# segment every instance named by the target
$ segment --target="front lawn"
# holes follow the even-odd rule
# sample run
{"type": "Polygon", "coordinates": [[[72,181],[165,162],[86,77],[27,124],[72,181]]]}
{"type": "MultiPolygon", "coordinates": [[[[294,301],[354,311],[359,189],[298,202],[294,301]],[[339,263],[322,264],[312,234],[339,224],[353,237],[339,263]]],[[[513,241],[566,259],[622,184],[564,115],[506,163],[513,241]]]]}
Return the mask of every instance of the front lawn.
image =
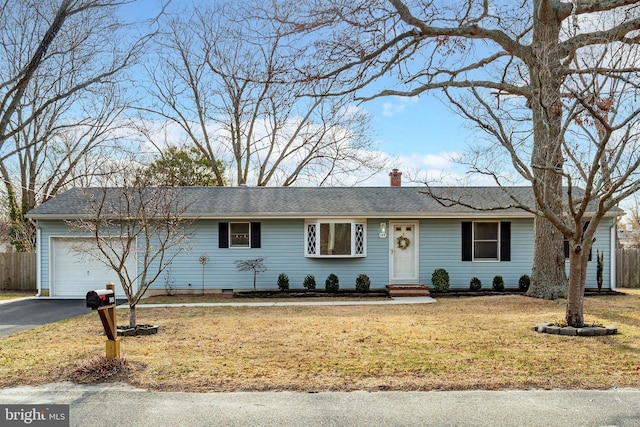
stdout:
{"type": "Polygon", "coordinates": [[[35,295],[35,291],[0,291],[0,301],[20,298],[31,297],[35,295]]]}
{"type": "MultiPolygon", "coordinates": [[[[331,306],[138,308],[138,322],[160,324],[160,333],[152,336],[122,338],[122,351],[133,370],[118,379],[143,388],[172,391],[290,390],[309,391],[338,390],[387,390],[573,388],[637,387],[640,382],[640,290],[625,290],[626,296],[586,297],[586,321],[618,326],[620,334],[606,337],[571,337],[535,333],[532,329],[537,322],[562,320],[565,311],[564,301],[544,301],[517,295],[465,298],[442,298],[436,304],[373,306],[331,306]]],[[[97,355],[104,355],[105,342],[97,314],[92,313],[0,339],[0,386],[45,383],[69,378],[78,366],[97,355]]],[[[126,322],[128,310],[117,310],[120,322],[126,322]]]]}

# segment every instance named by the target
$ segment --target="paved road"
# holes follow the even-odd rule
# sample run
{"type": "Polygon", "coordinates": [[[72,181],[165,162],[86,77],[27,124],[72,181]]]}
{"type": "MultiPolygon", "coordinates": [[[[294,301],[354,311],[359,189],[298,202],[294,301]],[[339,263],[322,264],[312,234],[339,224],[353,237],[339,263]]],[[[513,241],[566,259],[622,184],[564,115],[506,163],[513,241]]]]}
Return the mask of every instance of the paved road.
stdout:
{"type": "Polygon", "coordinates": [[[122,426],[226,426],[423,426],[518,426],[523,427],[588,426],[640,426],[640,389],[625,389],[601,391],[522,391],[408,392],[297,393],[293,392],[185,393],[176,392],[168,393],[152,392],[131,388],[125,385],[102,385],[82,386],[69,383],[56,383],[45,386],[0,389],[0,404],[70,404],[70,426],[122,426]]]}
{"type": "Polygon", "coordinates": [[[61,320],[70,317],[91,312],[86,307],[84,300],[68,300],[46,299],[31,298],[0,304],[0,337],[2,337],[18,332],[61,320]]]}

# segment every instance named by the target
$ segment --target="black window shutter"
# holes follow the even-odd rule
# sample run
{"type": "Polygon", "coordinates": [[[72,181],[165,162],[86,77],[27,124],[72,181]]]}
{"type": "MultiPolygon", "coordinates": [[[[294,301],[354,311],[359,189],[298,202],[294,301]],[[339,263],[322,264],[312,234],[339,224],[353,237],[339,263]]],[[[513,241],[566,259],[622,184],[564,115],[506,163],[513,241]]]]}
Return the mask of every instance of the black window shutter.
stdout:
{"type": "Polygon", "coordinates": [[[511,222],[501,222],[500,229],[500,261],[511,261],[511,222]]]}
{"type": "Polygon", "coordinates": [[[472,261],[472,222],[462,222],[462,261],[472,261]]]}
{"type": "Polygon", "coordinates": [[[259,222],[251,222],[251,248],[261,248],[261,223],[259,222]]]}
{"type": "Polygon", "coordinates": [[[228,248],[229,246],[229,223],[227,222],[219,222],[219,248],[228,248]]]}

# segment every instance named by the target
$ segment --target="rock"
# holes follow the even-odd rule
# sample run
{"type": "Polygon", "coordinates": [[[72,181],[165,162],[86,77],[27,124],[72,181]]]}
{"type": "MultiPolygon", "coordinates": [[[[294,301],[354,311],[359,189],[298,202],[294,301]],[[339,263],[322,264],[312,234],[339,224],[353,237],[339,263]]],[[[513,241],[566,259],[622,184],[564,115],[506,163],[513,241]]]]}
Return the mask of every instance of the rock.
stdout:
{"type": "Polygon", "coordinates": [[[595,328],[594,329],[594,335],[597,336],[603,336],[607,335],[607,331],[606,328],[602,327],[597,327],[595,328]]]}
{"type": "Polygon", "coordinates": [[[558,326],[550,326],[546,327],[544,332],[549,334],[553,334],[556,335],[560,334],[560,330],[563,329],[558,326]]]}
{"type": "Polygon", "coordinates": [[[141,324],[143,325],[138,325],[134,328],[129,326],[117,326],[117,336],[133,336],[150,335],[158,333],[158,325],[149,325],[141,324]]]}
{"type": "Polygon", "coordinates": [[[577,334],[577,328],[568,326],[566,327],[560,328],[560,332],[559,333],[560,335],[571,336],[576,336],[577,334]]]}
{"type": "Polygon", "coordinates": [[[535,324],[534,330],[538,332],[544,333],[546,328],[554,325],[552,324],[554,323],[540,323],[536,325],[535,324]]]}
{"type": "Polygon", "coordinates": [[[595,334],[595,328],[591,327],[584,327],[582,328],[578,328],[577,331],[576,330],[578,336],[594,336],[595,334]]]}
{"type": "Polygon", "coordinates": [[[605,327],[608,336],[609,335],[614,335],[618,333],[618,328],[615,326],[611,325],[605,327]]]}

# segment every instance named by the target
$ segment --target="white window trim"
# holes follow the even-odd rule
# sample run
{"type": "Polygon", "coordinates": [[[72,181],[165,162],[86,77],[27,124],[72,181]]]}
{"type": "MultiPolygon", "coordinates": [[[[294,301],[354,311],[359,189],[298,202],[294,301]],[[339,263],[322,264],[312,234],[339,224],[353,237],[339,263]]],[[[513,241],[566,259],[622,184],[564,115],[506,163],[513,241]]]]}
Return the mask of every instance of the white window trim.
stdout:
{"type": "Polygon", "coordinates": [[[367,221],[363,219],[313,219],[304,221],[304,256],[308,258],[363,258],[367,256],[367,221]],[[320,255],[320,242],[318,236],[321,224],[330,224],[333,223],[347,223],[351,224],[351,254],[346,255],[320,255]],[[309,240],[308,229],[309,224],[316,224],[315,232],[316,230],[316,254],[307,253],[309,240]],[[356,244],[356,225],[361,225],[363,228],[363,233],[362,254],[355,254],[356,244]]]}
{"type": "MultiPolygon", "coordinates": [[[[489,221],[485,220],[483,221],[473,221],[472,226],[472,237],[471,241],[472,247],[472,258],[473,262],[486,262],[491,263],[500,262],[501,256],[500,250],[501,248],[501,221],[489,221]],[[491,258],[476,258],[475,251],[475,245],[476,241],[475,236],[475,227],[476,223],[497,223],[497,237],[496,241],[497,247],[497,259],[491,258]]],[[[494,240],[478,240],[478,242],[494,242],[494,240]]]]}

